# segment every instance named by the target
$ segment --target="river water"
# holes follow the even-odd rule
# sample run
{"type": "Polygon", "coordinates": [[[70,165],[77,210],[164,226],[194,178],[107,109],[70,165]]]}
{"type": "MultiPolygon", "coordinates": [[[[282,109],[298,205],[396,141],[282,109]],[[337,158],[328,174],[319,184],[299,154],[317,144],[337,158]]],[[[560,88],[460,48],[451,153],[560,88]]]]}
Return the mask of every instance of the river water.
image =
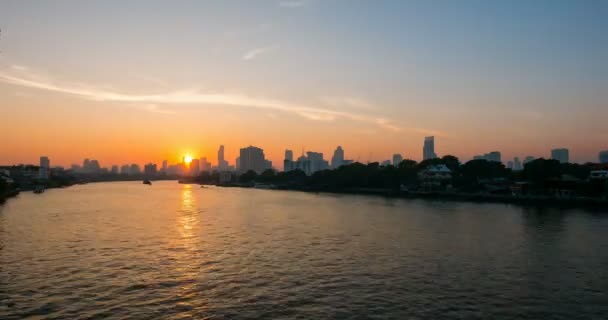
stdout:
{"type": "Polygon", "coordinates": [[[409,319],[608,319],[608,213],[575,210],[527,208],[510,205],[391,199],[376,197],[230,188],[203,187],[156,181],[152,187],[135,182],[89,184],[51,190],[42,194],[24,193],[0,206],[0,319],[91,319],[409,319]]]}

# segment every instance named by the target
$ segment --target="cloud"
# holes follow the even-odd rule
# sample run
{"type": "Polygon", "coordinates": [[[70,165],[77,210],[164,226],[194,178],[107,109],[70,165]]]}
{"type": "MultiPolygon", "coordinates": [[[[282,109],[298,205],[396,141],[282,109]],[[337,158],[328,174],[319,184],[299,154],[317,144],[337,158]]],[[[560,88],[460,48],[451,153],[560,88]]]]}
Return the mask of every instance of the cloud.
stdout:
{"type": "Polygon", "coordinates": [[[358,109],[369,110],[373,109],[373,105],[369,102],[360,98],[352,97],[325,97],[321,98],[321,102],[328,106],[339,107],[343,107],[354,108],[358,109]]]}
{"type": "MultiPolygon", "coordinates": [[[[342,111],[296,104],[289,102],[235,93],[215,93],[203,92],[198,89],[173,90],[161,93],[147,94],[135,94],[119,92],[113,89],[103,88],[88,85],[59,82],[55,80],[32,72],[25,67],[18,75],[0,70],[0,82],[22,87],[31,88],[75,96],[86,100],[121,103],[155,113],[172,114],[176,112],[162,108],[166,105],[210,105],[231,106],[244,108],[263,109],[270,113],[277,111],[291,113],[310,120],[327,122],[340,119],[344,119],[377,125],[382,128],[395,132],[406,130],[420,133],[440,135],[438,132],[419,128],[402,128],[386,118],[348,111],[342,111]]],[[[351,105],[357,105],[352,102],[358,100],[351,100],[351,105]]]]}
{"type": "Polygon", "coordinates": [[[280,1],[279,4],[280,7],[289,8],[296,8],[304,6],[306,3],[306,1],[302,0],[287,0],[283,1],[280,1]]]}
{"type": "Polygon", "coordinates": [[[250,60],[254,59],[259,55],[273,51],[279,48],[279,46],[277,45],[273,45],[271,46],[256,48],[252,49],[245,53],[242,57],[243,60],[250,60]]]}
{"type": "Polygon", "coordinates": [[[377,119],[376,120],[376,124],[386,129],[396,132],[398,132],[402,130],[403,129],[393,124],[388,120],[383,118],[379,118],[377,119]]]}

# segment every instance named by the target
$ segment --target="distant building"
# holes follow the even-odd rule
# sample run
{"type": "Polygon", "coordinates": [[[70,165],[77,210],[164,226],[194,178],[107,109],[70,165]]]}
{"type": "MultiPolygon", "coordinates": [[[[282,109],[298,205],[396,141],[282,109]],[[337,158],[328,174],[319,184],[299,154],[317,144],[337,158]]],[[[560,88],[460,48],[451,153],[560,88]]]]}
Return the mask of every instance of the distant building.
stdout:
{"type": "Polygon", "coordinates": [[[224,154],[224,146],[222,145],[220,145],[220,147],[218,151],[218,163],[217,167],[219,171],[224,171],[228,170],[228,163],[225,159],[224,154]]]}
{"type": "Polygon", "coordinates": [[[265,170],[273,169],[272,168],[272,161],[268,160],[265,160],[265,170]]]}
{"type": "MultiPolygon", "coordinates": [[[[298,161],[284,160],[284,171],[300,170],[304,172],[308,175],[321,170],[325,170],[329,169],[329,162],[323,159],[323,153],[315,152],[307,152],[306,155],[303,155],[296,160],[298,161]]],[[[347,160],[343,160],[341,162],[343,166],[347,160]]]]}
{"type": "Polygon", "coordinates": [[[512,161],[508,161],[507,164],[507,168],[513,170],[514,166],[514,162],[512,161]]]}
{"type": "Polygon", "coordinates": [[[403,158],[401,154],[395,154],[394,153],[392,162],[394,166],[399,166],[399,165],[403,160],[403,158]]]}
{"type": "Polygon", "coordinates": [[[240,149],[240,172],[246,172],[252,170],[259,174],[265,170],[266,166],[265,157],[263,149],[252,146],[240,149]]]}
{"type": "Polygon", "coordinates": [[[309,151],[309,152],[305,153],[307,154],[307,158],[310,162],[310,166],[311,173],[317,172],[318,171],[325,170],[329,169],[329,165],[328,161],[324,160],[323,155],[323,153],[309,151]]]}
{"type": "Polygon", "coordinates": [[[206,157],[204,157],[200,159],[200,171],[203,172],[211,172],[211,170],[212,166],[210,162],[208,162],[206,157]]]}
{"type": "Polygon", "coordinates": [[[551,149],[551,159],[557,160],[561,163],[568,163],[569,161],[569,150],[566,148],[559,148],[555,149],[551,149]]]}
{"type": "Polygon", "coordinates": [[[129,170],[129,175],[136,175],[141,174],[141,170],[139,165],[137,164],[131,164],[129,170]]]}
{"type": "Polygon", "coordinates": [[[157,164],[151,163],[149,163],[144,166],[144,174],[147,176],[156,176],[157,174],[157,164]]]}
{"type": "Polygon", "coordinates": [[[161,174],[165,175],[167,174],[168,166],[168,162],[167,160],[163,160],[162,165],[161,171],[160,169],[161,174]]]}
{"type": "Polygon", "coordinates": [[[288,149],[286,150],[285,151],[285,160],[293,161],[293,151],[288,149]]]}
{"type": "Polygon", "coordinates": [[[382,161],[380,165],[382,166],[386,166],[385,167],[390,165],[392,164],[391,160],[385,160],[383,161],[382,161]]]}
{"type": "Polygon", "coordinates": [[[608,163],[608,150],[603,151],[599,152],[599,163],[605,164],[608,163]]]}
{"type": "Polygon", "coordinates": [[[535,160],[536,159],[532,156],[526,156],[523,163],[524,165],[530,162],[535,160]]]}
{"type": "Polygon", "coordinates": [[[482,155],[478,155],[474,156],[473,160],[484,160],[488,161],[501,162],[501,153],[497,151],[493,151],[482,155]]]}
{"type": "Polygon", "coordinates": [[[198,176],[200,173],[200,160],[198,159],[192,159],[189,166],[189,171],[191,176],[198,176]]]}
{"type": "Polygon", "coordinates": [[[424,141],[423,152],[423,160],[425,160],[437,158],[434,147],[434,136],[428,136],[430,137],[425,137],[424,141]]]}
{"type": "Polygon", "coordinates": [[[123,175],[129,175],[130,171],[130,166],[128,165],[122,165],[120,170],[120,174],[123,175]]]}
{"type": "Polygon", "coordinates": [[[119,169],[118,165],[112,165],[111,170],[111,174],[117,175],[118,173],[119,175],[119,169]]]}
{"type": "Polygon", "coordinates": [[[334,153],[331,160],[331,168],[338,168],[343,165],[344,159],[344,151],[341,146],[338,146],[334,152],[334,153]]]}
{"type": "Polygon", "coordinates": [[[45,156],[41,156],[40,158],[39,177],[40,179],[44,179],[45,180],[49,178],[50,174],[50,160],[49,158],[45,156]]]}
{"type": "Polygon", "coordinates": [[[513,170],[516,171],[521,171],[523,169],[522,164],[519,158],[518,157],[514,157],[513,164],[513,170]]]}

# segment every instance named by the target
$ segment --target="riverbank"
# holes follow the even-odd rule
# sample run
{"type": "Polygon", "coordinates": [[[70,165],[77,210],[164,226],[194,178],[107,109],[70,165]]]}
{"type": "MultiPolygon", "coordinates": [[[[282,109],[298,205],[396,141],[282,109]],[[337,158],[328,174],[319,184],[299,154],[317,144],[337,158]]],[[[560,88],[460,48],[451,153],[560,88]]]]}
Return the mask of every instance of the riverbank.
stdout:
{"type": "MultiPolygon", "coordinates": [[[[277,190],[298,191],[316,193],[348,194],[367,195],[372,195],[385,197],[411,199],[420,199],[446,201],[489,203],[499,203],[535,206],[577,208],[593,208],[597,209],[608,210],[608,199],[584,197],[526,196],[505,195],[481,193],[447,192],[427,192],[415,191],[403,192],[398,190],[378,188],[365,188],[331,189],[298,188],[280,187],[270,188],[270,189],[277,190]]],[[[254,188],[253,186],[241,184],[234,184],[230,185],[217,185],[221,187],[254,188]]],[[[265,187],[260,189],[269,189],[265,187]]]]}
{"type": "Polygon", "coordinates": [[[19,194],[19,191],[17,190],[10,190],[1,194],[0,195],[0,204],[5,202],[6,200],[10,198],[15,197],[19,194]]]}

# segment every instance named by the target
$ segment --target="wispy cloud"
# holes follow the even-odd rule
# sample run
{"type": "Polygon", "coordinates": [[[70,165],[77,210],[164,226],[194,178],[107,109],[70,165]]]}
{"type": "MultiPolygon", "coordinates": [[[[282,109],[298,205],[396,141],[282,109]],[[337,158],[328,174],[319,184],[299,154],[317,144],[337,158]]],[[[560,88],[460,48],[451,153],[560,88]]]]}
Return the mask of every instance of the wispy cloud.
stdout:
{"type": "Polygon", "coordinates": [[[198,89],[176,90],[151,94],[136,94],[119,92],[113,89],[103,88],[87,85],[62,82],[34,73],[27,67],[14,72],[7,72],[0,69],[0,82],[22,87],[31,88],[70,95],[88,100],[121,103],[155,113],[170,114],[176,113],[171,110],[163,109],[167,105],[181,105],[190,104],[224,106],[230,106],[246,108],[263,109],[269,112],[278,111],[291,113],[310,120],[319,121],[331,121],[343,119],[373,124],[385,129],[396,132],[406,130],[428,134],[435,131],[416,128],[406,128],[400,127],[386,118],[349,111],[342,111],[310,106],[272,99],[236,93],[215,93],[203,92],[198,89]]]}
{"type": "Polygon", "coordinates": [[[386,129],[396,132],[398,132],[402,130],[403,129],[395,125],[390,121],[384,118],[377,118],[376,120],[376,124],[386,129]]]}
{"type": "Polygon", "coordinates": [[[243,60],[251,60],[262,54],[270,52],[278,49],[280,47],[277,45],[273,45],[271,46],[256,48],[252,49],[246,52],[242,57],[243,60]]]}
{"type": "Polygon", "coordinates": [[[279,4],[280,7],[289,8],[296,8],[301,7],[305,5],[307,1],[303,0],[286,0],[284,1],[280,1],[279,4]]]}
{"type": "Polygon", "coordinates": [[[327,106],[338,107],[345,107],[366,110],[373,110],[373,105],[369,102],[363,99],[355,97],[339,96],[333,96],[331,97],[325,97],[321,98],[321,102],[327,106]]]}

